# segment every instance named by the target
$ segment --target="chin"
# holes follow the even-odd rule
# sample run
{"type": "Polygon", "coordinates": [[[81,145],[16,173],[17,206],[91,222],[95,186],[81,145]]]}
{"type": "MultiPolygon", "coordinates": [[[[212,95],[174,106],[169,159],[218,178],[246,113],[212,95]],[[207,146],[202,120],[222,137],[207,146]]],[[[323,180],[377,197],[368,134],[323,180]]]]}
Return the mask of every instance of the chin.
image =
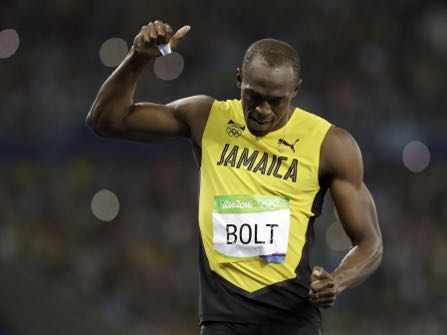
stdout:
{"type": "Polygon", "coordinates": [[[255,136],[260,137],[264,136],[269,132],[266,130],[258,130],[252,129],[249,127],[248,126],[249,131],[255,136]]]}

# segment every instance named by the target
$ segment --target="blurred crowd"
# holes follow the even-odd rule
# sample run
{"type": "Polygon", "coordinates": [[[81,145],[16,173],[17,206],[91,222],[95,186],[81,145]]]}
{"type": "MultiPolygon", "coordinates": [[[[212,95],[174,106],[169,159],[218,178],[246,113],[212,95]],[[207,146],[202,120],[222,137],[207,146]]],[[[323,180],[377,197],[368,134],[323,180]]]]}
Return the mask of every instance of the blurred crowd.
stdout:
{"type": "MultiPolygon", "coordinates": [[[[26,265],[74,291],[91,297],[90,303],[113,324],[130,325],[137,316],[173,334],[197,334],[197,267],[198,237],[197,214],[198,172],[188,143],[176,141],[146,146],[103,139],[94,136],[85,126],[84,119],[101,84],[113,69],[102,66],[98,48],[110,37],[122,37],[130,46],[134,36],[146,21],[161,18],[176,28],[188,23],[193,28],[179,49],[185,60],[185,72],[175,81],[160,81],[148,67],[139,83],[135,100],[163,102],[195,94],[208,94],[221,99],[237,97],[234,76],[245,49],[253,41],[264,36],[283,39],[296,47],[302,58],[304,86],[295,103],[350,131],[358,141],[364,156],[366,181],[376,201],[385,245],[384,263],[377,273],[363,285],[342,296],[334,309],[324,313],[329,334],[444,334],[447,329],[447,118],[447,4],[443,1],[277,1],[223,1],[212,5],[205,1],[166,1],[162,2],[65,0],[41,2],[1,1],[0,6],[0,29],[15,28],[20,36],[20,49],[11,57],[0,62],[0,258],[26,265]],[[112,222],[102,222],[92,214],[91,203],[93,195],[102,188],[113,191],[120,201],[120,212],[112,222]],[[411,140],[421,140],[431,151],[430,165],[418,174],[408,171],[402,163],[402,149],[411,140]]],[[[345,252],[332,250],[325,241],[327,228],[335,219],[328,196],[324,215],[317,223],[317,243],[312,260],[330,269],[336,266],[345,252]]]]}

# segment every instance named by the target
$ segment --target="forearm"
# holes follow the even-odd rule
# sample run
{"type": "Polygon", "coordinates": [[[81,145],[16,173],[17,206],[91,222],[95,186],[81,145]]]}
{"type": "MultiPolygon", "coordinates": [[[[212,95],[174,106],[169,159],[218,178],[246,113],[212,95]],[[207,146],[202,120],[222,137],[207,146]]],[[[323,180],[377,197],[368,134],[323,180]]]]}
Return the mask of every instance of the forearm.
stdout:
{"type": "Polygon", "coordinates": [[[332,275],[335,281],[337,294],[343,291],[347,288],[352,287],[362,282],[374,272],[381,263],[383,250],[381,240],[379,237],[378,240],[373,243],[360,243],[352,248],[349,252],[343,259],[338,267],[333,271],[332,275]]]}
{"type": "Polygon", "coordinates": [[[87,116],[86,121],[90,128],[97,132],[110,128],[116,127],[119,123],[128,114],[133,103],[133,97],[136,83],[150,58],[137,54],[132,47],[130,52],[119,66],[109,77],[103,84],[98,93],[87,116]]]}

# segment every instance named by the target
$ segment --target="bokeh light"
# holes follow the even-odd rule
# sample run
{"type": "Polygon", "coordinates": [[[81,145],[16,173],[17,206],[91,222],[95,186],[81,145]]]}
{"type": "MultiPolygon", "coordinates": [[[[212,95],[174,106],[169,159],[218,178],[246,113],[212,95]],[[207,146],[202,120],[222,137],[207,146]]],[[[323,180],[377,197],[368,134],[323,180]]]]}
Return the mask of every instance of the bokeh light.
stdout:
{"type": "Polygon", "coordinates": [[[103,43],[100,49],[100,58],[103,64],[108,67],[114,67],[118,66],[128,53],[128,47],[126,41],[120,38],[110,38],[103,43]]]}
{"type": "Polygon", "coordinates": [[[418,173],[421,172],[427,168],[430,162],[430,152],[427,146],[423,143],[419,141],[412,141],[407,144],[403,150],[402,157],[405,167],[414,173],[418,173]]]}
{"type": "Polygon", "coordinates": [[[342,225],[337,221],[336,221],[329,225],[326,231],[326,241],[328,245],[332,250],[337,251],[341,251],[348,250],[352,244],[343,229],[342,225]]]}
{"type": "Polygon", "coordinates": [[[99,220],[104,221],[112,221],[118,214],[120,207],[119,198],[111,191],[106,189],[102,189],[95,194],[92,199],[91,206],[92,212],[99,220]]]}
{"type": "Polygon", "coordinates": [[[7,58],[12,56],[17,50],[19,46],[19,36],[16,30],[12,29],[7,29],[0,32],[0,58],[7,58]]]}
{"type": "Polygon", "coordinates": [[[159,79],[166,80],[166,81],[173,80],[179,77],[183,71],[184,67],[184,60],[182,55],[176,52],[169,53],[170,54],[157,58],[154,63],[154,71],[156,75],[159,79]]]}
{"type": "Polygon", "coordinates": [[[420,27],[422,34],[427,41],[436,49],[441,52],[447,55],[447,9],[441,10],[437,9],[431,11],[424,15],[420,27]]]}

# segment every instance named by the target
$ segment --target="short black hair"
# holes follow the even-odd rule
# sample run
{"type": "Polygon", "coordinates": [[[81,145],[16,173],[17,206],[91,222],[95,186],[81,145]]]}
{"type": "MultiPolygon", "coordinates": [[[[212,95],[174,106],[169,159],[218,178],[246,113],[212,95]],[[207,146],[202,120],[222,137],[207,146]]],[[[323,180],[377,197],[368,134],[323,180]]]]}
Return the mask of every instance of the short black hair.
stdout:
{"type": "Polygon", "coordinates": [[[244,70],[245,66],[249,64],[254,60],[258,58],[266,62],[273,67],[277,67],[285,64],[289,64],[291,65],[296,76],[297,82],[301,77],[301,63],[300,58],[297,52],[290,44],[276,39],[268,38],[256,41],[249,46],[244,55],[242,66],[242,73],[244,70]]]}

